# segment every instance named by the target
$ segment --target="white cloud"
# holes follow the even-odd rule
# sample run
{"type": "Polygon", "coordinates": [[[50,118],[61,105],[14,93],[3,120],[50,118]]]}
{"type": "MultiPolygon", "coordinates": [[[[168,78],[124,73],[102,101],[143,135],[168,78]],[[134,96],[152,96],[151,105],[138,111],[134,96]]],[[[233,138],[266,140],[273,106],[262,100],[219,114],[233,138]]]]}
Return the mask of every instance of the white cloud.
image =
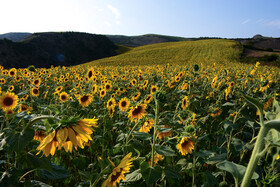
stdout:
{"type": "Polygon", "coordinates": [[[118,10],[118,9],[109,4],[108,3],[107,8],[108,8],[112,11],[116,18],[117,20],[120,16],[120,14],[118,10]]]}
{"type": "Polygon", "coordinates": [[[115,24],[120,24],[120,19],[119,21],[120,15],[120,14],[119,10],[110,4],[109,5],[108,3],[107,8],[111,10],[115,17],[115,24]]]}
{"type": "Polygon", "coordinates": [[[243,21],[242,24],[245,24],[249,22],[251,20],[247,19],[243,21]]]}
{"type": "Polygon", "coordinates": [[[275,19],[277,20],[273,20],[267,23],[268,26],[272,26],[277,28],[280,29],[280,19],[275,19]]]}
{"type": "Polygon", "coordinates": [[[105,20],[104,24],[109,27],[113,26],[112,25],[112,24],[106,21],[105,20]]]}

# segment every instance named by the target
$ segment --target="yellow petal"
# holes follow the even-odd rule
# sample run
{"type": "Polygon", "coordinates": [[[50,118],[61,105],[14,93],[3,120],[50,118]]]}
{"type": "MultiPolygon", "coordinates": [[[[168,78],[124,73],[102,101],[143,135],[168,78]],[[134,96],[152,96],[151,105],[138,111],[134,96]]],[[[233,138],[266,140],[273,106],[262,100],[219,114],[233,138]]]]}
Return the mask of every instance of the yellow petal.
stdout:
{"type": "Polygon", "coordinates": [[[55,130],[53,131],[41,141],[40,145],[37,147],[37,150],[42,150],[46,145],[52,141],[55,136],[55,132],[56,134],[55,130]]]}
{"type": "Polygon", "coordinates": [[[56,139],[57,139],[59,144],[63,143],[64,137],[64,130],[62,129],[58,129],[56,135],[56,139]]]}
{"type": "Polygon", "coordinates": [[[67,140],[68,136],[68,129],[66,128],[62,129],[64,130],[64,138],[62,142],[65,142],[67,140]]]}
{"type": "Polygon", "coordinates": [[[75,133],[71,127],[69,127],[68,130],[68,135],[70,140],[76,148],[77,145],[76,134],[75,133]]]}

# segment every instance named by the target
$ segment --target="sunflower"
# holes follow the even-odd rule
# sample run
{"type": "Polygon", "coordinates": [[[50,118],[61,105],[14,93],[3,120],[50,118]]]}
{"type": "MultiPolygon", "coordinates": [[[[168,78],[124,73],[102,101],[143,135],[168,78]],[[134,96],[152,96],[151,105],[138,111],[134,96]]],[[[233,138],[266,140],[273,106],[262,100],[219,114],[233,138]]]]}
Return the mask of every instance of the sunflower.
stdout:
{"type": "Polygon", "coordinates": [[[148,95],[147,95],[146,99],[145,97],[144,103],[148,103],[147,104],[151,102],[153,98],[154,97],[150,94],[148,95]]]}
{"type": "Polygon", "coordinates": [[[130,82],[133,86],[137,84],[137,80],[135,79],[131,80],[130,82]]]}
{"type": "Polygon", "coordinates": [[[151,87],[150,93],[153,94],[159,89],[157,86],[153,85],[151,87]]]}
{"type": "Polygon", "coordinates": [[[211,85],[212,89],[213,87],[214,89],[217,82],[218,76],[215,76],[212,81],[211,85]]]}
{"type": "Polygon", "coordinates": [[[134,101],[137,101],[141,94],[142,93],[138,92],[136,93],[135,93],[131,99],[134,101]]]}
{"type": "Polygon", "coordinates": [[[31,95],[36,97],[39,96],[39,88],[35,87],[31,89],[31,95]]]}
{"type": "Polygon", "coordinates": [[[86,107],[92,102],[93,98],[93,96],[89,94],[84,95],[79,97],[79,104],[84,107],[86,107]]]}
{"type": "Polygon", "coordinates": [[[95,83],[92,87],[92,92],[93,94],[97,94],[98,88],[98,87],[95,83]]]}
{"type": "Polygon", "coordinates": [[[114,98],[110,98],[107,103],[107,107],[108,109],[113,108],[115,108],[116,102],[114,98]]]}
{"type": "MultiPolygon", "coordinates": [[[[164,159],[164,156],[156,153],[154,156],[154,158],[153,162],[154,162],[153,166],[159,162],[160,161],[164,159]]],[[[151,161],[152,159],[149,160],[149,165],[151,165],[151,161]]]]}
{"type": "Polygon", "coordinates": [[[12,92],[14,90],[14,86],[12,86],[14,85],[10,86],[8,90],[10,91],[8,92],[12,92]]]}
{"type": "Polygon", "coordinates": [[[223,111],[217,108],[214,112],[210,114],[212,117],[216,117],[220,115],[222,112],[223,111]]]}
{"type": "Polygon", "coordinates": [[[88,80],[91,80],[93,77],[94,73],[94,69],[92,68],[88,70],[87,75],[88,80]]]}
{"type": "Polygon", "coordinates": [[[63,88],[64,87],[60,86],[56,88],[55,91],[56,92],[60,92],[63,88]]]}
{"type": "Polygon", "coordinates": [[[126,98],[122,98],[119,102],[119,107],[122,112],[123,112],[127,111],[130,105],[130,101],[126,98]]]}
{"type": "Polygon", "coordinates": [[[8,73],[10,77],[15,77],[17,73],[17,69],[13,68],[11,69],[10,69],[8,73]]]}
{"type": "Polygon", "coordinates": [[[105,97],[106,93],[106,90],[101,88],[100,92],[100,96],[101,98],[105,97]]]}
{"type": "MultiPolygon", "coordinates": [[[[159,139],[166,138],[164,137],[168,137],[172,134],[172,130],[170,129],[169,131],[165,132],[160,132],[160,134],[157,130],[157,135],[159,139]]],[[[168,125],[161,125],[160,128],[170,128],[170,126],[168,125]]]]}
{"type": "Polygon", "coordinates": [[[147,120],[146,120],[142,126],[141,127],[139,131],[140,132],[144,132],[148,133],[153,126],[154,122],[155,121],[151,118],[147,120]]]}
{"type": "Polygon", "coordinates": [[[132,163],[133,158],[131,158],[132,154],[130,151],[123,159],[122,159],[118,166],[114,166],[116,165],[111,161],[110,161],[114,168],[112,172],[104,182],[103,181],[102,187],[116,187],[118,182],[119,184],[121,180],[125,180],[125,176],[124,174],[129,172],[131,167],[133,166],[132,163]]]}
{"type": "Polygon", "coordinates": [[[147,86],[149,82],[148,80],[145,80],[143,86],[146,87],[147,87],[147,86]]]}
{"type": "Polygon", "coordinates": [[[189,104],[189,100],[187,96],[185,96],[182,101],[182,105],[181,106],[184,111],[188,106],[189,104]]]}
{"type": "Polygon", "coordinates": [[[61,128],[54,130],[41,141],[39,145],[36,149],[36,150],[40,151],[36,154],[38,154],[42,151],[45,156],[48,156],[49,154],[54,155],[57,147],[59,151],[62,147],[64,148],[66,152],[72,152],[74,146],[76,150],[78,148],[76,147],[84,148],[84,144],[88,142],[89,140],[93,140],[92,139],[90,135],[94,132],[93,131],[92,127],[97,127],[97,120],[99,120],[94,118],[92,119],[84,119],[77,121],[76,125],[71,125],[67,127],[61,128]]]}
{"type": "Polygon", "coordinates": [[[110,118],[112,118],[115,110],[112,106],[110,109],[109,107],[109,114],[110,118]]]}
{"type": "Polygon", "coordinates": [[[177,145],[176,147],[183,156],[189,154],[189,153],[191,154],[194,149],[194,144],[192,140],[192,137],[183,137],[177,145]]]}
{"type": "Polygon", "coordinates": [[[135,107],[131,107],[130,111],[128,113],[128,117],[130,117],[131,122],[134,121],[136,121],[135,117],[136,118],[139,120],[145,116],[146,114],[146,110],[144,110],[148,107],[147,106],[146,104],[140,104],[135,107]]]}
{"type": "Polygon", "coordinates": [[[59,96],[59,99],[64,102],[68,100],[69,96],[66,92],[62,92],[59,96]]]}
{"type": "Polygon", "coordinates": [[[3,110],[7,111],[8,110],[12,110],[17,106],[18,102],[18,96],[13,93],[9,92],[5,92],[7,93],[3,93],[0,97],[0,106],[3,110]]]}
{"type": "Polygon", "coordinates": [[[7,81],[3,78],[0,79],[0,84],[5,84],[6,82],[7,81]]]}
{"type": "Polygon", "coordinates": [[[35,79],[33,82],[33,86],[34,84],[37,88],[41,83],[41,79],[35,79]]]}
{"type": "Polygon", "coordinates": [[[109,83],[106,83],[105,86],[105,90],[109,92],[110,90],[111,92],[112,87],[113,86],[109,83]]]}
{"type": "Polygon", "coordinates": [[[32,112],[33,108],[25,104],[21,104],[20,103],[18,112],[27,111],[29,114],[31,110],[32,112]]]}
{"type": "Polygon", "coordinates": [[[41,130],[37,130],[36,132],[35,130],[35,134],[33,139],[38,141],[41,142],[46,136],[45,131],[41,130]]]}

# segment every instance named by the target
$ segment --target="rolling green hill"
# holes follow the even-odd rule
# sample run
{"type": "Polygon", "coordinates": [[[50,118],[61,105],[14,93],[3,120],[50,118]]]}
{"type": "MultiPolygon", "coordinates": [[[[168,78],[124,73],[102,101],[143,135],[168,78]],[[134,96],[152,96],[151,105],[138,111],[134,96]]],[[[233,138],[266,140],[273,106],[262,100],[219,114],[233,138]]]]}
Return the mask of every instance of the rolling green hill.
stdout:
{"type": "Polygon", "coordinates": [[[148,45],[134,48],[127,52],[113,57],[105,58],[93,61],[85,64],[86,65],[140,65],[163,64],[168,63],[172,64],[174,63],[178,64],[195,63],[215,63],[229,63],[239,61],[239,58],[242,53],[242,45],[238,42],[230,40],[222,39],[210,39],[206,40],[192,41],[170,42],[157,44],[148,45]]]}

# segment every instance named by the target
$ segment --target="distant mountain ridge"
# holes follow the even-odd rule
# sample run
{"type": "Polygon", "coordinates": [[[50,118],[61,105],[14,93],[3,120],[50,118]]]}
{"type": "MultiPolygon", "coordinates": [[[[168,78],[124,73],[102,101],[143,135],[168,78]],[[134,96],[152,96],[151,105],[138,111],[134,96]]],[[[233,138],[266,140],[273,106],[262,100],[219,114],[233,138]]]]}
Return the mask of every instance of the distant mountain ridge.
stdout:
{"type": "Polygon", "coordinates": [[[50,67],[51,65],[58,66],[70,66],[84,63],[93,60],[116,55],[118,47],[113,43],[104,35],[98,35],[85,33],[71,32],[47,32],[45,33],[35,33],[30,35],[24,39],[19,42],[14,42],[10,40],[4,39],[0,40],[0,64],[6,68],[15,67],[26,67],[30,65],[34,65],[37,67],[50,67]]]}
{"type": "Polygon", "coordinates": [[[0,39],[4,39],[5,38],[14,42],[18,42],[22,40],[32,34],[33,33],[23,32],[9,32],[11,33],[0,34],[0,39]]]}

